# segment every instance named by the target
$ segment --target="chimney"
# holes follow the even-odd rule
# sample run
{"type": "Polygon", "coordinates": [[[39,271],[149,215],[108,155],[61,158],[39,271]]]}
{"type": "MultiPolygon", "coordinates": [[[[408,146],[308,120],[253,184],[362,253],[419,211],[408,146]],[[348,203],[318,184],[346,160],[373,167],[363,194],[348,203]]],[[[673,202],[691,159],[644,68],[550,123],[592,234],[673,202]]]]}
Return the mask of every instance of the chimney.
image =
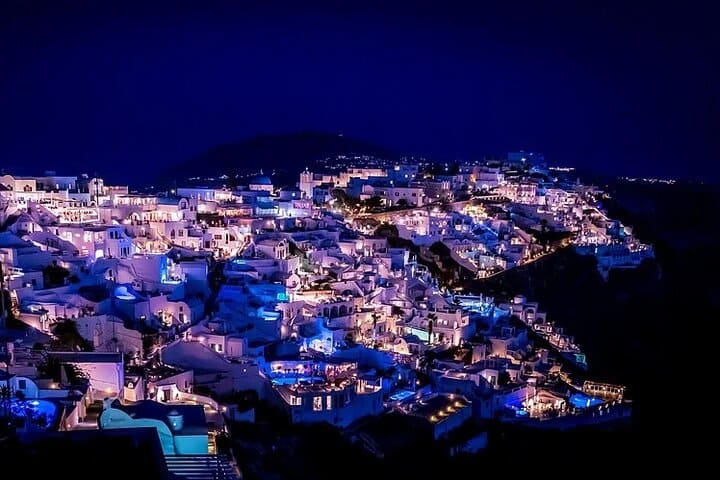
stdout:
{"type": "Polygon", "coordinates": [[[170,424],[170,427],[173,432],[179,432],[183,427],[184,422],[184,418],[182,414],[180,414],[177,410],[173,409],[167,415],[168,420],[170,424]]]}

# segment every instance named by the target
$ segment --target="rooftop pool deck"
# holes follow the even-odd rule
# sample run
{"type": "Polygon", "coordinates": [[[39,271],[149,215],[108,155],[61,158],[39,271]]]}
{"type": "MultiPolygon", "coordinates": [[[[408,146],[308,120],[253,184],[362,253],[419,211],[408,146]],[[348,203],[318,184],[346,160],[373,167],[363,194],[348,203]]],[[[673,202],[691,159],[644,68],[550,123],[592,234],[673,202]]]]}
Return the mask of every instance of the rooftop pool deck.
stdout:
{"type": "Polygon", "coordinates": [[[588,408],[599,405],[603,404],[604,400],[600,398],[590,396],[583,393],[574,393],[569,397],[569,402],[573,407],[578,408],[588,408]]]}
{"type": "MultiPolygon", "coordinates": [[[[580,410],[598,406],[603,404],[606,401],[597,397],[590,396],[581,392],[572,393],[567,399],[568,405],[580,410]]],[[[529,412],[524,405],[523,401],[519,399],[505,404],[506,408],[513,412],[516,417],[529,417],[529,412]]]]}
{"type": "Polygon", "coordinates": [[[324,379],[320,377],[299,376],[295,375],[281,375],[275,377],[271,379],[272,385],[289,385],[300,384],[325,383],[324,379]]]}
{"type": "Polygon", "coordinates": [[[400,390],[389,397],[389,400],[395,402],[400,402],[409,398],[415,396],[416,392],[408,390],[400,390]]]}

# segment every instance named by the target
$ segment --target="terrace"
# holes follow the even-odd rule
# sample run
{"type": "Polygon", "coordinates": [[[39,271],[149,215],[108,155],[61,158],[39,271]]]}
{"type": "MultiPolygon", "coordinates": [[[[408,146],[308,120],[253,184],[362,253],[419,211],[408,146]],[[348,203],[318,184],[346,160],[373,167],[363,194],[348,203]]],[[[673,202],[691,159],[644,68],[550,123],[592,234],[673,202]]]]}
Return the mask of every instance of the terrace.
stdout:
{"type": "Polygon", "coordinates": [[[349,377],[332,379],[314,378],[306,380],[298,380],[297,382],[290,385],[284,385],[279,388],[285,388],[294,394],[315,393],[329,393],[342,391],[351,386],[357,383],[357,379],[353,377],[349,377]]]}
{"type": "Polygon", "coordinates": [[[401,408],[405,413],[423,418],[432,424],[443,422],[455,414],[470,406],[470,402],[460,395],[451,394],[447,395],[435,394],[428,397],[421,398],[401,408]]]}

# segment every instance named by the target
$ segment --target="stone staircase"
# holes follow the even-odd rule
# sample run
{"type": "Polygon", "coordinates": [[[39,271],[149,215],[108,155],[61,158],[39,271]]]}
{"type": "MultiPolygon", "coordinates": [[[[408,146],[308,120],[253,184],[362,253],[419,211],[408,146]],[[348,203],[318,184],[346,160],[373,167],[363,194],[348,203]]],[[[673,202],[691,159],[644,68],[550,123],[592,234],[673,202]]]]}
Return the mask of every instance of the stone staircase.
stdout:
{"type": "Polygon", "coordinates": [[[178,479],[197,480],[240,480],[239,472],[231,463],[228,457],[224,455],[167,455],[165,458],[168,470],[171,473],[178,479]]]}

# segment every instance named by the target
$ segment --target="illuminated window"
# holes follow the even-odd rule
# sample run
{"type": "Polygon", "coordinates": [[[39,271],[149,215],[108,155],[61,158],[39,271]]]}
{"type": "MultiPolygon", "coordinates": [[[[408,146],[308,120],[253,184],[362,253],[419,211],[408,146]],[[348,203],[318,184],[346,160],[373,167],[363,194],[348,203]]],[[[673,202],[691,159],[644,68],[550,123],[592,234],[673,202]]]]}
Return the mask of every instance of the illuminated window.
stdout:
{"type": "Polygon", "coordinates": [[[314,397],[313,398],[313,410],[316,411],[320,411],[323,409],[322,406],[322,397],[320,396],[316,396],[314,397]]]}
{"type": "Polygon", "coordinates": [[[327,397],[326,395],[326,408],[327,410],[331,410],[332,408],[332,396],[328,395],[327,397]]]}

